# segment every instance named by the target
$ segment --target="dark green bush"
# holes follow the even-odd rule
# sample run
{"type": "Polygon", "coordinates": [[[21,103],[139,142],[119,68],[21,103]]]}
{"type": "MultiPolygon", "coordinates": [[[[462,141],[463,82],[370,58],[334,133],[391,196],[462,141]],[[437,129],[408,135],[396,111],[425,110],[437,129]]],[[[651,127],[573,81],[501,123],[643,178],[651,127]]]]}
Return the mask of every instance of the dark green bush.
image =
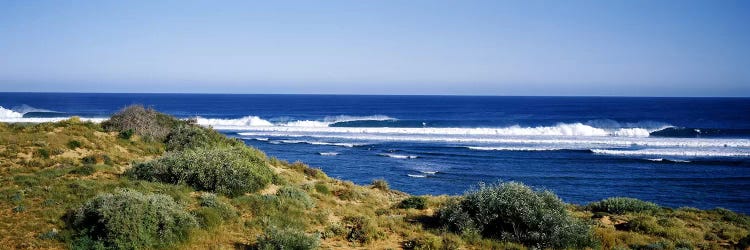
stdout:
{"type": "Polygon", "coordinates": [[[202,148],[191,150],[170,152],[158,159],[149,162],[138,164],[127,172],[129,176],[139,179],[176,184],[183,183],[199,190],[215,192],[233,197],[249,192],[255,192],[265,187],[270,182],[274,175],[265,160],[265,156],[253,149],[243,146],[241,147],[202,148]]]}
{"type": "Polygon", "coordinates": [[[83,144],[79,141],[75,140],[69,140],[67,144],[67,147],[71,149],[75,149],[81,147],[82,147],[83,144]]]}
{"type": "Polygon", "coordinates": [[[109,120],[104,121],[101,125],[105,130],[119,132],[131,130],[135,134],[139,135],[147,139],[152,139],[158,141],[163,141],[174,127],[184,122],[173,117],[156,111],[150,108],[146,108],[141,105],[131,105],[114,114],[109,120]]]}
{"type": "Polygon", "coordinates": [[[95,154],[87,156],[81,158],[81,163],[84,164],[102,164],[111,165],[113,164],[112,160],[108,155],[104,154],[95,154]]]}
{"type": "Polygon", "coordinates": [[[398,207],[404,209],[408,209],[410,208],[417,209],[421,210],[426,208],[426,201],[427,201],[426,197],[418,196],[410,196],[399,203],[398,207]]]}
{"type": "Polygon", "coordinates": [[[389,191],[389,185],[387,181],[383,179],[376,179],[372,181],[372,184],[373,188],[378,189],[384,191],[389,191]]]}
{"type": "Polygon", "coordinates": [[[215,194],[211,193],[202,193],[199,197],[199,202],[202,207],[211,208],[215,210],[221,217],[224,220],[230,219],[238,216],[236,209],[232,206],[220,200],[215,194]]]}
{"type": "Polygon", "coordinates": [[[36,157],[40,158],[47,159],[50,157],[50,153],[47,149],[43,148],[40,148],[36,150],[33,155],[36,157]]]}
{"type": "Polygon", "coordinates": [[[79,167],[77,167],[75,168],[70,171],[71,174],[80,175],[90,175],[96,172],[96,168],[93,166],[95,165],[87,164],[79,167]]]}
{"type": "Polygon", "coordinates": [[[371,242],[382,237],[383,233],[377,230],[377,228],[374,223],[368,217],[362,216],[348,216],[343,218],[342,222],[343,221],[348,229],[347,240],[364,244],[370,243],[371,242]]]}
{"type": "Polygon", "coordinates": [[[572,217],[565,208],[565,204],[555,195],[548,191],[535,191],[521,183],[509,182],[496,185],[480,185],[480,188],[456,200],[450,201],[439,210],[438,217],[443,225],[453,231],[464,233],[476,232],[486,237],[521,243],[528,246],[542,248],[581,248],[593,246],[593,242],[590,231],[589,226],[572,217]]]}
{"type": "Polygon", "coordinates": [[[288,228],[278,229],[274,227],[266,229],[264,234],[257,239],[257,249],[264,250],[292,249],[295,250],[304,250],[317,249],[320,242],[318,235],[308,235],[302,231],[288,228]]]}
{"type": "Polygon", "coordinates": [[[331,193],[330,190],[326,184],[322,182],[319,182],[315,183],[314,187],[317,192],[321,194],[328,195],[331,193]]]}
{"type": "Polygon", "coordinates": [[[275,195],[262,195],[255,194],[251,195],[247,195],[235,198],[234,201],[235,206],[244,211],[250,211],[254,218],[250,223],[254,224],[262,228],[275,227],[293,228],[303,230],[306,226],[306,221],[302,219],[306,210],[302,204],[298,201],[290,199],[281,198],[275,195]]]}
{"type": "Polygon", "coordinates": [[[201,207],[196,210],[192,211],[192,212],[201,228],[212,228],[219,225],[223,223],[224,220],[217,209],[208,207],[201,207]]]}
{"type": "Polygon", "coordinates": [[[74,211],[71,216],[70,227],[74,230],[76,238],[72,245],[87,248],[93,248],[97,245],[109,248],[126,249],[137,249],[158,248],[171,246],[178,242],[185,241],[188,237],[189,231],[197,226],[195,218],[187,212],[169,196],[158,194],[146,194],[126,189],[118,189],[113,193],[101,194],[89,200],[82,206],[74,211]]]}
{"type": "Polygon", "coordinates": [[[231,139],[214,130],[200,127],[195,125],[186,124],[182,124],[175,127],[167,136],[165,142],[167,151],[177,151],[206,147],[235,146],[244,146],[244,143],[235,139],[231,139]]]}
{"type": "Polygon", "coordinates": [[[134,130],[132,129],[126,129],[128,130],[124,130],[120,132],[119,131],[118,137],[124,139],[128,140],[131,139],[134,134],[134,130]]]}
{"type": "Polygon", "coordinates": [[[298,201],[306,208],[311,208],[315,206],[315,201],[304,191],[298,188],[290,186],[284,186],[277,191],[276,195],[281,198],[293,200],[298,201]]]}
{"type": "Polygon", "coordinates": [[[639,200],[638,199],[623,197],[613,197],[597,202],[592,203],[586,206],[587,208],[594,212],[605,212],[615,214],[622,214],[630,212],[639,212],[654,211],[659,209],[659,206],[653,203],[639,200]]]}

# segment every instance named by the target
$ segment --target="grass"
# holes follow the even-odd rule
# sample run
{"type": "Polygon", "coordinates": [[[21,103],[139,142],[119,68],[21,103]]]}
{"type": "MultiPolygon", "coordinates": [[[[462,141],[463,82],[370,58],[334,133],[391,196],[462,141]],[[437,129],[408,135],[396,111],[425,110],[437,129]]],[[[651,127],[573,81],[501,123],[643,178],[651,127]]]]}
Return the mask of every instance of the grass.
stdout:
{"type": "MultiPolygon", "coordinates": [[[[0,124],[0,245],[9,248],[63,249],[81,245],[117,246],[117,239],[131,236],[107,236],[85,233],[97,224],[71,224],[65,219],[76,211],[107,211],[113,215],[126,211],[151,211],[143,205],[143,200],[156,199],[160,205],[159,210],[195,220],[194,226],[179,227],[164,245],[149,243],[148,231],[122,244],[135,244],[142,248],[201,249],[261,248],[324,249],[523,249],[545,245],[515,237],[502,237],[502,230],[491,226],[506,223],[492,223],[469,230],[453,230],[441,219],[446,208],[464,203],[456,215],[473,227],[493,218],[492,213],[503,214],[503,218],[516,218],[501,205],[487,205],[482,209],[491,213],[470,212],[471,203],[493,204],[480,196],[410,196],[380,183],[364,186],[330,178],[318,169],[299,162],[291,163],[267,157],[260,151],[243,147],[241,143],[212,131],[148,111],[130,112],[130,119],[139,121],[145,117],[158,117],[155,131],[165,132],[161,138],[127,127],[107,127],[74,119],[56,123],[28,124],[0,124]],[[188,176],[199,176],[207,181],[131,178],[122,173],[142,165],[154,166],[169,161],[193,161],[211,167],[198,171],[187,171],[188,176]],[[262,185],[239,191],[218,186],[234,187],[234,181],[222,182],[213,181],[214,177],[224,177],[227,166],[239,166],[231,159],[265,166],[270,175],[262,185]],[[127,202],[111,202],[104,206],[103,197],[110,197],[129,192],[127,202]],[[133,134],[126,138],[122,133],[131,129],[133,134]],[[206,153],[207,148],[224,152],[206,153]]],[[[552,228],[573,221],[585,224],[596,249],[673,249],[680,248],[707,249],[740,248],[750,243],[750,217],[724,209],[702,210],[691,208],[672,209],[652,206],[642,201],[618,198],[583,206],[560,203],[553,194],[516,185],[508,197],[526,197],[518,201],[529,211],[541,211],[539,215],[558,219],[528,217],[552,228]]],[[[139,226],[139,222],[157,220],[166,214],[144,212],[120,217],[111,227],[139,226]]],[[[502,197],[497,189],[482,197],[502,197]]],[[[523,232],[545,232],[527,225],[523,232]]],[[[114,230],[112,235],[125,234],[127,230],[114,230]]],[[[169,163],[163,167],[189,166],[169,163]]],[[[150,174],[155,169],[142,169],[150,174]]],[[[245,180],[233,177],[224,180],[245,180]]]]}

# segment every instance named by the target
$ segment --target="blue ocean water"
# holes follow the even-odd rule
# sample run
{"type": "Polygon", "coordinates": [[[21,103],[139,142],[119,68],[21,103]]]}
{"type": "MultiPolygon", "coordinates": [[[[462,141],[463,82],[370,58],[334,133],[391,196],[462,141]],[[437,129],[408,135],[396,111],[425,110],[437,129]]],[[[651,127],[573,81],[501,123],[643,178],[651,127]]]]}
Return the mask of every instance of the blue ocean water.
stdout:
{"type": "Polygon", "coordinates": [[[750,141],[750,98],[665,98],[411,96],[309,95],[119,94],[49,93],[0,93],[0,122],[37,122],[52,121],[75,115],[98,121],[129,104],[143,104],[182,118],[197,117],[199,124],[213,127],[281,159],[304,162],[322,169],[331,176],[365,185],[377,178],[387,179],[392,188],[415,194],[460,194],[482,182],[520,181],[535,187],[552,190],[567,202],[582,204],[614,196],[633,197],[672,207],[690,206],[700,208],[722,207],[750,214],[750,141]]]}

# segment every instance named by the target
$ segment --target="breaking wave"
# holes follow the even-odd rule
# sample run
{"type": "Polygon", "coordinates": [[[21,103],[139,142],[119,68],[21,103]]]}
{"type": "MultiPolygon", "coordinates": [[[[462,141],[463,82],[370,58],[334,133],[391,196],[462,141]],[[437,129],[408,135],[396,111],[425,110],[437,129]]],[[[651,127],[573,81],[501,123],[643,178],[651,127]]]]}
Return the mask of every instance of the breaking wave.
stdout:
{"type": "MultiPolygon", "coordinates": [[[[67,114],[50,110],[36,108],[26,105],[22,105],[12,109],[7,109],[1,106],[0,107],[0,122],[15,123],[33,123],[56,122],[68,119],[72,116],[67,115],[67,114]]],[[[101,118],[81,117],[81,121],[89,121],[99,123],[109,118],[101,118]]]]}
{"type": "Polygon", "coordinates": [[[395,119],[384,115],[362,116],[354,116],[343,115],[339,116],[328,116],[321,120],[304,120],[280,122],[275,123],[261,118],[257,116],[247,116],[235,119],[226,119],[210,118],[196,117],[198,125],[211,126],[216,129],[233,130],[243,130],[259,127],[297,127],[320,128],[334,126],[338,123],[343,123],[357,121],[380,121],[397,120],[395,119]]]}
{"type": "Polygon", "coordinates": [[[627,150],[594,149],[590,151],[596,154],[628,156],[667,156],[690,157],[750,157],[750,152],[746,151],[730,151],[714,149],[689,150],[681,149],[658,149],[627,150]]]}
{"type": "Polygon", "coordinates": [[[401,159],[415,159],[419,157],[415,155],[404,155],[396,154],[382,153],[377,155],[388,157],[390,158],[401,159]]]}

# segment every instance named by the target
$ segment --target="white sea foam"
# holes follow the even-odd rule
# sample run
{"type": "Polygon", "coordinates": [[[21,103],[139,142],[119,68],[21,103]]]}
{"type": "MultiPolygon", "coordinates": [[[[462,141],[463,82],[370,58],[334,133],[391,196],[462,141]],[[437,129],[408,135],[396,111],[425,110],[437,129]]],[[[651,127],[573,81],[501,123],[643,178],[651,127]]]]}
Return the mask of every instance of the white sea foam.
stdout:
{"type": "Polygon", "coordinates": [[[675,149],[658,149],[629,150],[620,150],[598,149],[591,149],[592,152],[596,154],[615,155],[629,156],[633,155],[642,156],[670,156],[693,157],[750,157],[750,152],[744,151],[727,151],[716,149],[689,150],[675,149]]]}
{"type": "Polygon", "coordinates": [[[382,153],[377,155],[393,158],[400,159],[414,159],[418,158],[418,156],[412,155],[404,155],[394,154],[382,153]]]}
{"type": "MultiPolygon", "coordinates": [[[[42,109],[38,109],[25,105],[16,110],[8,109],[0,106],[0,122],[13,123],[33,123],[56,122],[69,119],[71,117],[23,117],[24,114],[30,112],[55,112],[51,111],[42,109]]],[[[99,118],[81,117],[80,120],[83,121],[89,121],[99,123],[109,118],[99,118]]]]}
{"type": "Polygon", "coordinates": [[[424,175],[412,174],[407,174],[407,176],[414,178],[425,178],[428,176],[424,175]]]}
{"type": "Polygon", "coordinates": [[[340,154],[337,152],[319,152],[319,155],[324,156],[335,156],[340,154]]]}
{"type": "Polygon", "coordinates": [[[267,126],[273,126],[272,123],[257,116],[247,116],[242,118],[234,119],[218,119],[197,117],[196,120],[197,124],[205,126],[211,126],[217,128],[217,129],[231,127],[244,127],[267,126]]]}
{"type": "Polygon", "coordinates": [[[438,173],[438,171],[420,171],[421,173],[430,175],[434,175],[438,173]]]}
{"type": "Polygon", "coordinates": [[[684,163],[688,163],[692,161],[686,160],[673,159],[657,158],[648,158],[650,159],[645,159],[647,160],[657,162],[671,162],[684,163]]]}
{"type": "Polygon", "coordinates": [[[315,141],[293,140],[279,140],[277,141],[269,141],[272,143],[277,144],[281,143],[290,144],[302,144],[319,145],[330,146],[351,147],[363,146],[367,144],[364,144],[353,143],[337,142],[329,142],[315,141]]]}
{"type": "Polygon", "coordinates": [[[198,124],[207,125],[211,125],[218,129],[233,130],[241,130],[271,132],[302,133],[326,133],[369,134],[397,134],[420,135],[451,135],[474,136],[486,135],[493,136],[587,136],[610,137],[648,137],[651,130],[644,128],[626,128],[606,129],[594,127],[580,123],[562,123],[555,126],[525,127],[515,126],[500,128],[405,128],[379,127],[335,127],[321,126],[324,124],[308,124],[309,121],[294,122],[295,125],[306,124],[306,126],[268,125],[248,126],[229,124],[224,125],[203,123],[199,120],[198,124]]]}
{"type": "Polygon", "coordinates": [[[7,109],[3,108],[5,107],[0,106],[0,119],[4,120],[7,119],[14,119],[21,118],[23,117],[23,113],[17,112],[13,110],[7,109]]]}
{"type": "Polygon", "coordinates": [[[422,135],[400,134],[378,134],[356,133],[320,133],[257,131],[242,132],[238,134],[245,136],[307,137],[367,141],[397,141],[430,142],[498,144],[512,144],[516,147],[536,147],[566,149],[579,149],[625,147],[639,146],[644,147],[683,147],[692,148],[715,147],[734,148],[741,147],[745,148],[750,147],[750,140],[746,139],[702,138],[656,138],[604,137],[580,137],[558,136],[493,136],[489,135],[481,136],[465,135],[422,135]]]}
{"type": "Polygon", "coordinates": [[[328,116],[321,120],[306,120],[290,121],[275,123],[261,118],[257,116],[247,116],[235,119],[224,119],[196,117],[197,124],[205,126],[211,126],[216,129],[227,130],[247,130],[262,127],[276,127],[299,128],[326,128],[333,124],[341,122],[364,121],[378,121],[395,120],[397,119],[382,115],[364,116],[352,116],[342,115],[340,116],[328,116]]]}
{"type": "Polygon", "coordinates": [[[472,150],[491,151],[549,151],[562,150],[561,148],[557,148],[537,147],[492,147],[472,146],[468,146],[467,148],[472,150]]]}

